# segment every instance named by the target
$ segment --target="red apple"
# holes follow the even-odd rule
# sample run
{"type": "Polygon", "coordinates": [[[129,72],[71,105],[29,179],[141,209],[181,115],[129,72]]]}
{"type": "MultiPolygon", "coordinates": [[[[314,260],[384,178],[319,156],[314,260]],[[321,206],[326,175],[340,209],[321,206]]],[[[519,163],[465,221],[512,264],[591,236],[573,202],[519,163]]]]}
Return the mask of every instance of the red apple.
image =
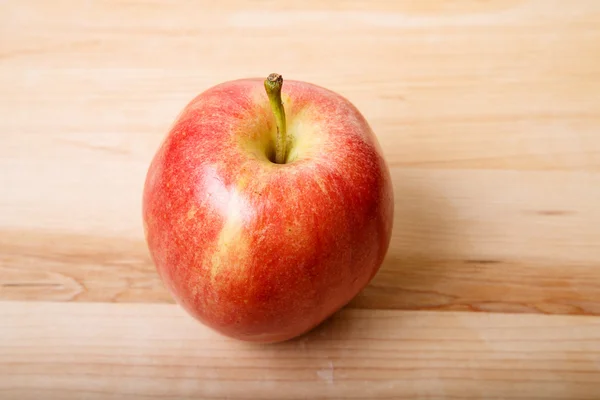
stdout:
{"type": "Polygon", "coordinates": [[[149,167],[143,197],[143,218],[148,247],[159,274],[172,296],[184,309],[203,323],[224,335],[248,341],[275,342],[290,339],[313,328],[346,304],[366,286],[379,269],[389,246],[393,215],[393,194],[389,172],[376,138],[364,117],[349,101],[334,92],[306,82],[282,80],[281,75],[273,74],[266,79],[245,79],[223,83],[204,92],[191,101],[178,117],[149,167]]]}

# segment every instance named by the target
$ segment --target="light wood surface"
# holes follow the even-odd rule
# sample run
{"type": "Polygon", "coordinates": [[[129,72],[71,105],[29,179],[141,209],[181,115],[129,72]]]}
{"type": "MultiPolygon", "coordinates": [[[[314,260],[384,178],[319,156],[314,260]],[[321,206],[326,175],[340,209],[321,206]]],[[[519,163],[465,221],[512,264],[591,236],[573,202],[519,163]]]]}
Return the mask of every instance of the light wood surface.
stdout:
{"type": "Polygon", "coordinates": [[[243,398],[533,398],[596,399],[600,388],[600,260],[600,2],[545,0],[301,1],[162,1],[158,0],[33,1],[0,1],[0,302],[0,398],[64,398],[180,398],[184,397],[243,398]],[[346,96],[363,112],[378,136],[392,171],[396,211],[390,252],[378,276],[344,311],[310,338],[275,347],[250,347],[217,337],[184,317],[173,304],[130,304],[126,303],[171,303],[149,259],[142,234],[141,193],[146,168],[174,117],[194,95],[221,81],[273,72],[323,85],[346,96]]]}
{"type": "Polygon", "coordinates": [[[229,398],[262,399],[384,398],[471,399],[596,399],[600,389],[600,319],[575,316],[513,315],[451,312],[416,312],[392,310],[344,310],[307,336],[277,345],[259,345],[237,342],[221,337],[196,323],[174,305],[14,302],[0,310],[0,396],[23,400],[44,398],[85,399],[225,399],[229,398]]]}

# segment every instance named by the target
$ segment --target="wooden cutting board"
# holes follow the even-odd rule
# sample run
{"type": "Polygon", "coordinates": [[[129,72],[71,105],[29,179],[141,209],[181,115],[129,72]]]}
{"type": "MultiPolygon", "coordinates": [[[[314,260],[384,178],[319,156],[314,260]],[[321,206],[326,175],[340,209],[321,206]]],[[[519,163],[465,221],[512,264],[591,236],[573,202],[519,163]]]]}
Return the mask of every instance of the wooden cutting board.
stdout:
{"type": "Polygon", "coordinates": [[[280,1],[38,1],[0,1],[0,399],[179,399],[188,398],[241,399],[395,398],[600,399],[600,1],[582,0],[569,3],[556,0],[280,1]],[[290,342],[266,347],[241,343],[218,336],[191,319],[172,303],[151,264],[142,234],[141,191],[147,166],[177,112],[196,94],[221,81],[273,73],[325,86],[346,96],[363,112],[378,136],[392,171],[396,209],[392,244],[384,265],[371,284],[344,310],[310,334],[290,342]]]}

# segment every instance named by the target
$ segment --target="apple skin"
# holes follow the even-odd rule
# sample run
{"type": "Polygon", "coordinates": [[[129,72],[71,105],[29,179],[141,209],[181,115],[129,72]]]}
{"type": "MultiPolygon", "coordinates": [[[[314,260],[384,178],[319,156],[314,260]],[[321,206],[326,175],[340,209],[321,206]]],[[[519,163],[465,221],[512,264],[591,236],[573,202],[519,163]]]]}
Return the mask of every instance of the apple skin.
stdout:
{"type": "Polygon", "coordinates": [[[143,196],[143,218],[147,244],[160,277],[176,302],[199,321],[224,335],[246,341],[275,342],[287,340],[309,331],[345,305],[367,285],[377,272],[388,250],[393,222],[393,192],[389,171],[376,138],[364,117],[349,101],[334,92],[306,82],[285,80],[282,92],[290,140],[288,162],[282,165],[271,162],[276,123],[261,79],[242,79],[217,85],[194,98],[177,118],[149,166],[143,196]]]}

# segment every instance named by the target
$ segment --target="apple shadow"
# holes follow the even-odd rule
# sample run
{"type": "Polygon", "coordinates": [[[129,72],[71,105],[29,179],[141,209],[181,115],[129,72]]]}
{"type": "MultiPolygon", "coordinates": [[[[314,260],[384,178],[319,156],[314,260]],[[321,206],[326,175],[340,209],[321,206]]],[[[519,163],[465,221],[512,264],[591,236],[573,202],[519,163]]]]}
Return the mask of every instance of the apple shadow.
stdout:
{"type": "Polygon", "coordinates": [[[464,245],[456,231],[456,220],[455,211],[443,194],[436,190],[435,181],[428,179],[419,171],[409,169],[396,168],[392,170],[395,197],[394,222],[391,242],[385,259],[380,269],[369,285],[348,304],[346,308],[407,310],[432,309],[446,309],[453,306],[454,296],[444,291],[444,282],[447,277],[448,260],[464,245]]]}

